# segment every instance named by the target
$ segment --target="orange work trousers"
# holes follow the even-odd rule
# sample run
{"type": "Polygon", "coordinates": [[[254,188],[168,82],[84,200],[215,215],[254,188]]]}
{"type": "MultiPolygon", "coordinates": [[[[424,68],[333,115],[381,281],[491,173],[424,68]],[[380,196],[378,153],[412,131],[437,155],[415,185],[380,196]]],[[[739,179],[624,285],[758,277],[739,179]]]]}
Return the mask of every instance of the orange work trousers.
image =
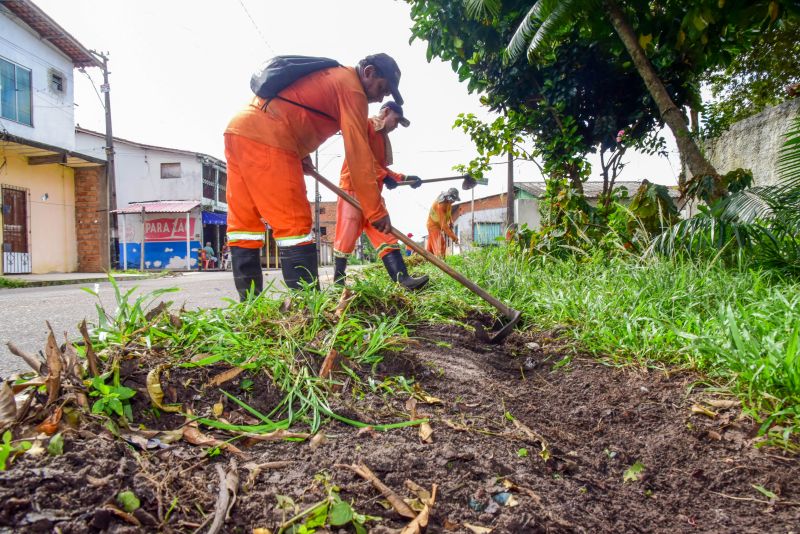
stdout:
{"type": "Polygon", "coordinates": [[[294,153],[266,145],[229,132],[225,137],[225,153],[227,161],[227,176],[226,199],[228,207],[227,226],[228,242],[230,246],[246,248],[261,248],[264,242],[265,222],[272,227],[275,240],[280,247],[313,243],[311,207],[307,199],[305,182],[300,158],[294,153]]]}
{"type": "MultiPolygon", "coordinates": [[[[338,257],[349,257],[355,249],[357,241],[364,231],[376,250],[380,258],[392,251],[401,249],[397,240],[392,234],[380,232],[369,223],[360,210],[340,198],[337,202],[337,213],[334,246],[334,255],[338,257]]],[[[355,196],[353,191],[345,190],[350,196],[355,196]]]]}
{"type": "Polygon", "coordinates": [[[441,230],[438,225],[432,224],[428,224],[427,227],[428,233],[428,237],[426,246],[426,250],[441,258],[444,258],[446,253],[446,244],[445,235],[441,230]]]}

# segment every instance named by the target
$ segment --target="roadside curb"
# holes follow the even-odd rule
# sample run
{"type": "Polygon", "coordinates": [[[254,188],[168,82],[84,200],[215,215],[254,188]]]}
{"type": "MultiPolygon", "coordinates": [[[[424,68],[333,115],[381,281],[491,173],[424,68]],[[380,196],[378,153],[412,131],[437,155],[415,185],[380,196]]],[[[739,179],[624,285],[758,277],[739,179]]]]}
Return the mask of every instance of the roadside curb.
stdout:
{"type": "MultiPolygon", "coordinates": [[[[0,291],[8,289],[22,289],[40,287],[66,285],[78,285],[82,284],[108,282],[108,276],[98,277],[71,279],[40,280],[26,281],[17,278],[9,279],[25,284],[15,287],[0,287],[0,291]]],[[[116,282],[131,280],[140,280],[162,278],[169,276],[176,276],[171,273],[166,275],[161,274],[157,274],[150,275],[146,274],[140,275],[128,275],[115,277],[116,282]]]]}

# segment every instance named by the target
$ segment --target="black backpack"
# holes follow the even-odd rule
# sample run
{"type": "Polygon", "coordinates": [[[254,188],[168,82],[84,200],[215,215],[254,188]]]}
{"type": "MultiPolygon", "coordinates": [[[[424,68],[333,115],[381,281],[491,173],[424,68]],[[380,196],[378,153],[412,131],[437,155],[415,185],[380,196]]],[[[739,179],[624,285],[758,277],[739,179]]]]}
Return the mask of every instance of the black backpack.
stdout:
{"type": "Polygon", "coordinates": [[[266,111],[270,101],[276,98],[324,116],[332,120],[336,120],[326,113],[277,95],[278,93],[300,79],[312,73],[323,69],[340,66],[339,62],[330,58],[292,55],[279,55],[270,59],[257,71],[251,77],[250,86],[252,91],[258,96],[266,100],[261,108],[266,111]]]}

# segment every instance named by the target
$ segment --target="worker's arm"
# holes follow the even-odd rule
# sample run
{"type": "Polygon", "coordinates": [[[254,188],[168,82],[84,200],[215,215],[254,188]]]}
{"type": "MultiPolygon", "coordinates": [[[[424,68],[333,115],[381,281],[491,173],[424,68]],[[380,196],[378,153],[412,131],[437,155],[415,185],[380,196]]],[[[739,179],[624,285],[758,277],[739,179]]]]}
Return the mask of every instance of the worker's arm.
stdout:
{"type": "Polygon", "coordinates": [[[368,104],[365,93],[352,90],[342,90],[339,95],[340,123],[345,149],[345,155],[350,172],[351,183],[356,197],[361,205],[362,212],[370,224],[385,218],[388,224],[388,213],[381,201],[380,190],[375,178],[378,172],[373,154],[368,141],[367,130],[367,119],[368,104]]]}

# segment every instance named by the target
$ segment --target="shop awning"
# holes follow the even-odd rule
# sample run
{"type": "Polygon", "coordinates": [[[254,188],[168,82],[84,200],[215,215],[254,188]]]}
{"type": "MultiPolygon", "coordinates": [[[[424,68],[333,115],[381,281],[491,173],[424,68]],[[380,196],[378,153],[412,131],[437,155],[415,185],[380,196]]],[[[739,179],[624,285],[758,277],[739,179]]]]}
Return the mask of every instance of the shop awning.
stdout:
{"type": "Polygon", "coordinates": [[[146,213],[185,213],[190,211],[201,204],[199,201],[163,201],[159,202],[154,202],[132,203],[125,207],[112,211],[112,213],[124,213],[128,214],[145,212],[146,213]]]}
{"type": "Polygon", "coordinates": [[[204,224],[217,225],[222,226],[227,224],[227,213],[219,213],[203,211],[202,214],[202,223],[204,224]]]}

